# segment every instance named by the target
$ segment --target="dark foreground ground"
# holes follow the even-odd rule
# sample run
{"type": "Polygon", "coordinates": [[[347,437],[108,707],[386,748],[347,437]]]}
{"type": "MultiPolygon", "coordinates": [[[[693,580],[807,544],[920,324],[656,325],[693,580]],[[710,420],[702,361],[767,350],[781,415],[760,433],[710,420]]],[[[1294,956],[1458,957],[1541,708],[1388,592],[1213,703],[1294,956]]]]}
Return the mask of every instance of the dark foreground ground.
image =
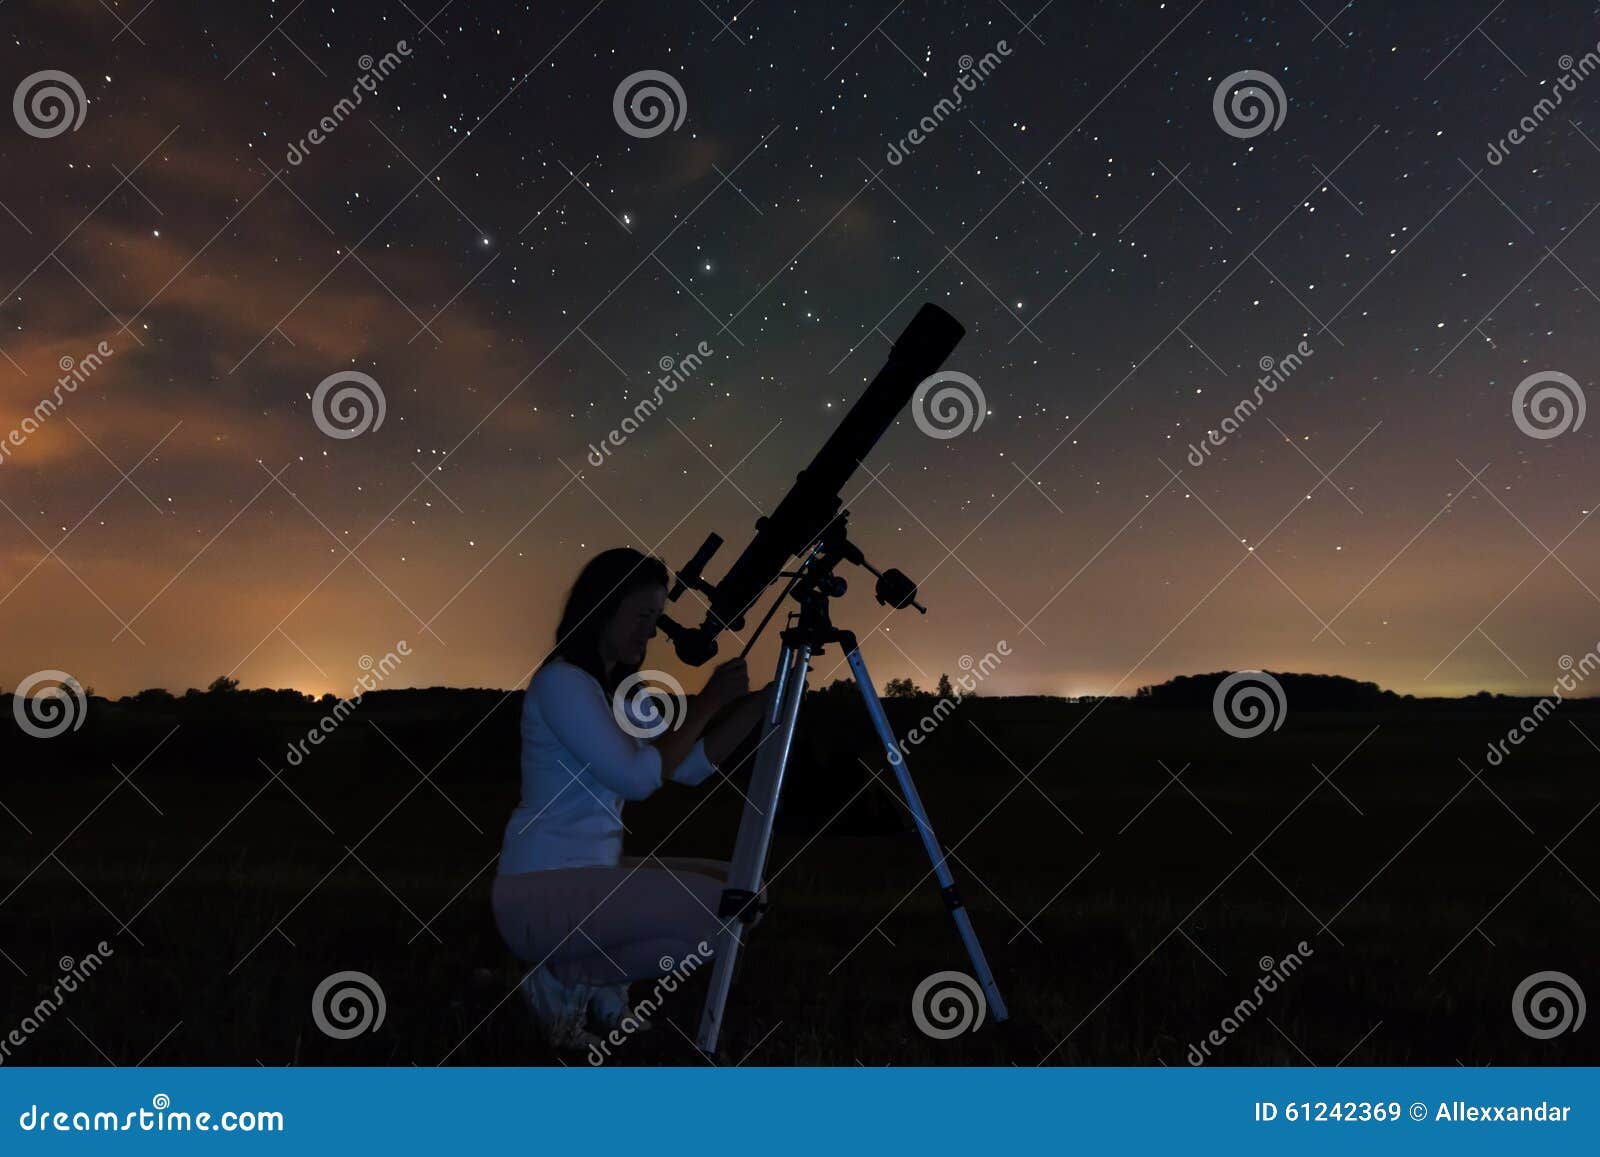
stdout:
{"type": "MultiPolygon", "coordinates": [[[[1496,768],[1484,749],[1523,713],[1525,703],[1402,704],[1369,713],[1292,710],[1282,730],[1245,741],[1223,735],[1209,711],[995,699],[968,700],[913,754],[912,765],[1013,1011],[1012,1022],[942,1041],[923,1035],[912,1018],[912,991],[932,972],[968,967],[900,807],[864,766],[858,704],[818,698],[773,859],[772,903],[733,995],[721,1064],[1185,1064],[1212,1030],[1226,1031],[1208,1064],[1563,1064],[1600,1062],[1600,1023],[1539,1040],[1518,1029],[1512,995],[1526,976],[1553,969],[1600,995],[1599,710],[1584,702],[1564,705],[1496,768]],[[1309,951],[1294,974],[1241,1013],[1262,975],[1305,942],[1309,951]]],[[[496,692],[378,693],[299,768],[284,753],[318,712],[264,711],[230,698],[140,710],[95,701],[81,731],[45,742],[4,728],[0,784],[0,1037],[32,1015],[63,966],[108,942],[105,965],[11,1049],[6,1064],[541,1064],[558,1060],[537,1040],[513,987],[520,972],[493,930],[487,899],[502,827],[516,796],[516,708],[496,692]],[[328,1037],[312,1021],[312,994],[324,977],[349,969],[370,974],[385,994],[383,1025],[348,1041],[328,1037]]],[[[631,853],[727,856],[742,800],[727,784],[708,794],[675,788],[626,812],[631,853]]],[[[668,1001],[667,1023],[618,1047],[613,1063],[708,1063],[691,1046],[704,977],[668,1001]]],[[[901,727],[932,704],[895,704],[901,727]]]]}

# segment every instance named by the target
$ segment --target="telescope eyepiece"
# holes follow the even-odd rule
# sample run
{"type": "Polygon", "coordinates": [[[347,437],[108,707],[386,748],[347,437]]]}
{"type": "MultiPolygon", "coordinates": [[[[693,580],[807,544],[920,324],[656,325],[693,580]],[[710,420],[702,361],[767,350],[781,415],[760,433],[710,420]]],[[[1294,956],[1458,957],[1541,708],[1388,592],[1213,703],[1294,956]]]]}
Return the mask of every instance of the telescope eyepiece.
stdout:
{"type": "Polygon", "coordinates": [[[699,667],[710,661],[718,652],[717,640],[708,637],[702,629],[696,628],[684,630],[673,638],[675,652],[680,660],[690,667],[699,667]]]}

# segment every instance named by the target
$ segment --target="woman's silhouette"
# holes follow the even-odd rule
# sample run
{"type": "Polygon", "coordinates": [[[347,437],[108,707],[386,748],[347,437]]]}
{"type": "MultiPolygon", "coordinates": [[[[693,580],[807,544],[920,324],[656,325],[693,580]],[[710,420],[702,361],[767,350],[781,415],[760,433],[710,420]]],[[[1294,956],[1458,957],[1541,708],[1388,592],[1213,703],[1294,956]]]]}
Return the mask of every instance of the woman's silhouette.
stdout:
{"type": "Polygon", "coordinates": [[[510,949],[533,967],[523,981],[524,996],[552,1045],[579,1049],[597,1043],[586,1022],[612,1028],[627,1014],[627,983],[661,976],[704,941],[714,943],[726,863],[706,860],[623,860],[621,809],[625,801],[645,799],[668,780],[693,786],[713,775],[760,719],[761,696],[748,694],[745,664],[735,659],[716,668],[701,693],[690,700],[678,725],[647,742],[614,694],[641,666],[666,601],[669,575],[663,563],[629,548],[602,551],[583,568],[569,593],[553,650],[529,683],[520,725],[522,797],[508,824],[492,895],[495,920],[510,949]]]}

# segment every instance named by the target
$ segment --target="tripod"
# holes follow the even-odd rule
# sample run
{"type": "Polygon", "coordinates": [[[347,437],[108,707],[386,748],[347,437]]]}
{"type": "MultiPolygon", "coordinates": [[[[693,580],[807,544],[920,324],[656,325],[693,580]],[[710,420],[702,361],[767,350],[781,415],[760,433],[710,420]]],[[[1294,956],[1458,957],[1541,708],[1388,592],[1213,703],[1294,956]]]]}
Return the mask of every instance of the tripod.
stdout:
{"type": "MultiPolygon", "coordinates": [[[[698,1047],[714,1054],[745,931],[760,913],[762,889],[775,817],[807,683],[810,659],[835,643],[843,650],[878,737],[886,753],[933,868],[938,884],[986,997],[988,1008],[995,1022],[1007,1020],[1007,1010],[947,864],[852,632],[835,628],[829,614],[831,600],[844,593],[846,580],[831,573],[840,560],[867,566],[859,551],[837,531],[816,546],[778,601],[792,594],[800,608],[780,635],[782,644],[771,694],[763,720],[757,758],[718,915],[722,922],[716,945],[713,971],[699,1029],[698,1047]]],[[[915,588],[898,571],[879,575],[879,599],[900,608],[915,604],[915,588]]]]}

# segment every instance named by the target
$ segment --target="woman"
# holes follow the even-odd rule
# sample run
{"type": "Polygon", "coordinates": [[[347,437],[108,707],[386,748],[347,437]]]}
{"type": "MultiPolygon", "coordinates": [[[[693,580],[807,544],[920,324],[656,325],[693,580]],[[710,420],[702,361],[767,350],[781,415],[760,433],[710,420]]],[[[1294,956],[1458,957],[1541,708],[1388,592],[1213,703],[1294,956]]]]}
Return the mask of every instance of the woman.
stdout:
{"type": "Polygon", "coordinates": [[[523,981],[524,996],[553,1046],[584,1049],[597,1041],[585,1026],[591,1015],[601,1028],[614,1027],[627,1013],[627,983],[662,976],[702,941],[714,942],[727,864],[709,861],[622,860],[623,801],[647,799],[666,781],[696,786],[714,774],[760,719],[762,696],[747,694],[747,675],[742,659],[720,665],[674,727],[647,742],[625,704],[612,702],[621,684],[640,668],[666,602],[669,573],[660,561],[624,547],[601,552],[582,569],[568,596],[553,651],[532,678],[524,702],[521,727],[522,798],[507,827],[491,900],[497,925],[510,948],[533,968],[523,981]]]}

